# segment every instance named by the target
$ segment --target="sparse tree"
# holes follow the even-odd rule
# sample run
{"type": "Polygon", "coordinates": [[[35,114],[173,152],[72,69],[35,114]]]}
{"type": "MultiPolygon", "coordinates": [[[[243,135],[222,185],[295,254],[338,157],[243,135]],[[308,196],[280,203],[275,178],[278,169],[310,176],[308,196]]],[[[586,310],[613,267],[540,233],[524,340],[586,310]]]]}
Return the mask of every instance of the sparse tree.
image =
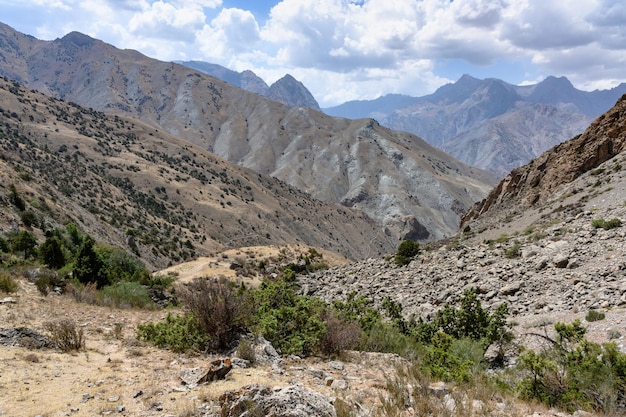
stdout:
{"type": "Polygon", "coordinates": [[[87,236],[83,241],[79,250],[74,267],[73,274],[81,283],[85,284],[95,282],[98,288],[101,288],[108,284],[107,277],[103,270],[103,263],[102,261],[94,249],[94,242],[91,237],[87,236]]]}
{"type": "Polygon", "coordinates": [[[18,194],[17,190],[14,184],[11,184],[9,188],[9,198],[11,203],[20,211],[24,211],[26,206],[24,201],[22,197],[18,194]]]}
{"type": "Polygon", "coordinates": [[[11,238],[11,246],[13,251],[24,251],[24,259],[27,259],[31,254],[33,250],[37,245],[37,241],[33,233],[29,231],[24,230],[17,233],[11,238]]]}
{"type": "Polygon", "coordinates": [[[419,243],[411,240],[404,240],[399,246],[397,252],[395,256],[395,263],[400,266],[408,265],[420,252],[419,243]]]}
{"type": "Polygon", "coordinates": [[[65,265],[66,261],[65,255],[62,248],[62,244],[58,237],[54,236],[51,236],[42,244],[39,250],[39,254],[41,259],[45,264],[51,268],[55,269],[59,269],[65,265]]]}

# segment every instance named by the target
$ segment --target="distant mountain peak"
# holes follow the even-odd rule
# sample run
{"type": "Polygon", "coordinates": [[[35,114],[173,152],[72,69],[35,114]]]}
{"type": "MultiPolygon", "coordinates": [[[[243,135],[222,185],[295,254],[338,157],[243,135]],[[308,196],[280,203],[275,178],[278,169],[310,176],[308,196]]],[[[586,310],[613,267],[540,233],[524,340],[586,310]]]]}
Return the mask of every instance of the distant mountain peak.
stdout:
{"type": "Polygon", "coordinates": [[[69,33],[63,37],[57,40],[65,44],[69,43],[79,47],[91,47],[96,40],[87,35],[76,31],[74,31],[69,33]]]}
{"type": "Polygon", "coordinates": [[[473,82],[480,81],[478,78],[474,77],[469,74],[463,74],[456,83],[460,83],[473,82]]]}
{"type": "Polygon", "coordinates": [[[270,86],[267,93],[267,97],[274,100],[282,102],[292,107],[308,107],[321,112],[319,105],[313,96],[303,83],[297,80],[291,74],[287,74],[270,86]]]}
{"type": "Polygon", "coordinates": [[[569,89],[573,89],[575,88],[568,78],[564,76],[558,77],[552,76],[548,76],[542,81],[537,85],[542,86],[549,86],[554,88],[569,89]]]}
{"type": "Polygon", "coordinates": [[[287,74],[270,86],[269,86],[251,70],[245,70],[241,72],[237,72],[217,64],[213,64],[201,61],[177,61],[177,63],[197,70],[227,82],[248,91],[253,92],[276,101],[279,101],[291,107],[308,107],[321,112],[319,105],[314,97],[304,85],[290,74],[287,74]]]}

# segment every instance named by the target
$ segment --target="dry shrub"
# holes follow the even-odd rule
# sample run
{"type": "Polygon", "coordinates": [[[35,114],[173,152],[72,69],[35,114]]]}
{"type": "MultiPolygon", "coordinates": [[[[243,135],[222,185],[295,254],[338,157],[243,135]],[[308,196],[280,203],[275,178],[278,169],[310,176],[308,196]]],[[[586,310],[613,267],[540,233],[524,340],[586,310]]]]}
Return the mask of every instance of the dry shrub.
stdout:
{"type": "Polygon", "coordinates": [[[178,296],[183,305],[187,307],[197,318],[201,330],[210,337],[208,351],[225,351],[233,347],[241,330],[243,321],[244,303],[237,299],[235,292],[231,284],[227,279],[223,277],[219,279],[211,278],[204,278],[198,279],[178,289],[178,296]]]}
{"type": "Polygon", "coordinates": [[[254,342],[246,338],[241,337],[237,350],[237,356],[242,359],[249,361],[250,364],[254,364],[256,361],[256,356],[254,342]]]}
{"type": "Polygon", "coordinates": [[[49,322],[45,324],[45,329],[49,332],[49,337],[55,347],[59,349],[63,352],[79,351],[85,348],[84,333],[82,329],[78,329],[75,323],[70,320],[60,320],[53,322],[49,322]]]}
{"type": "Polygon", "coordinates": [[[18,284],[11,273],[4,271],[0,271],[0,292],[10,293],[15,292],[20,288],[18,284]]]}
{"type": "Polygon", "coordinates": [[[74,281],[67,286],[67,292],[78,302],[90,304],[97,304],[99,299],[99,295],[97,289],[97,284],[94,282],[84,284],[74,281]]]}
{"type": "Polygon", "coordinates": [[[345,350],[351,350],[357,348],[361,341],[361,330],[359,325],[355,322],[345,322],[331,312],[327,312],[324,316],[326,327],[326,332],[320,341],[320,348],[323,353],[328,355],[337,354],[345,350]]]}
{"type": "Polygon", "coordinates": [[[40,362],[39,358],[36,354],[30,353],[24,357],[24,360],[35,363],[39,363],[40,362]]]}

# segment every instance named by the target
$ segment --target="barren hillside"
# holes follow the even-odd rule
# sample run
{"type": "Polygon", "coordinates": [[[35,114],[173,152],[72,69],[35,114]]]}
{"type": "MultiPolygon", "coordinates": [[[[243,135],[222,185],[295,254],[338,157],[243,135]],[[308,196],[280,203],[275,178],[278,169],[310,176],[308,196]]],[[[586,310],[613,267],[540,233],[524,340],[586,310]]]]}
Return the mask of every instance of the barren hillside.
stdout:
{"type": "Polygon", "coordinates": [[[16,211],[8,202],[9,185],[13,185],[39,219],[35,227],[39,234],[58,225],[74,222],[99,240],[134,251],[153,267],[176,263],[188,258],[234,247],[273,244],[299,243],[325,248],[355,259],[391,251],[393,247],[374,222],[361,212],[348,208],[321,202],[276,179],[231,164],[198,147],[138,121],[106,114],[48,97],[10,81],[0,79],[0,144],[2,148],[0,196],[5,203],[0,211],[0,226],[3,230],[16,229],[21,221],[16,211]]]}
{"type": "Polygon", "coordinates": [[[307,108],[293,108],[246,91],[184,66],[150,59],[135,51],[121,50],[85,35],[75,32],[50,42],[39,41],[0,24],[0,43],[3,47],[0,74],[47,94],[107,113],[134,117],[158,129],[188,141],[227,160],[265,175],[271,175],[321,200],[359,209],[376,221],[394,241],[406,238],[431,240],[454,234],[458,227],[460,217],[474,202],[483,198],[495,183],[491,175],[463,164],[413,135],[396,132],[381,127],[370,119],[352,121],[331,117],[307,108]]]}

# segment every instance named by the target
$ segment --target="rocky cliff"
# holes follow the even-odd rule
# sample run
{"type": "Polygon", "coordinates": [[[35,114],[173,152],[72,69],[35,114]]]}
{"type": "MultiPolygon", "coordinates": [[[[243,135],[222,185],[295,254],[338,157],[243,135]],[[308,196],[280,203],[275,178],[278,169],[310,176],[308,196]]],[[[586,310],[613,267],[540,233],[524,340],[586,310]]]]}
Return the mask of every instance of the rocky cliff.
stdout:
{"type": "Polygon", "coordinates": [[[501,217],[502,212],[521,211],[531,207],[539,207],[552,197],[565,185],[570,183],[580,176],[612,158],[624,150],[626,145],[626,94],[607,112],[594,121],[584,133],[547,151],[526,165],[511,171],[490,193],[484,200],[474,205],[470,211],[463,216],[462,225],[474,220],[489,221],[501,217]]]}

